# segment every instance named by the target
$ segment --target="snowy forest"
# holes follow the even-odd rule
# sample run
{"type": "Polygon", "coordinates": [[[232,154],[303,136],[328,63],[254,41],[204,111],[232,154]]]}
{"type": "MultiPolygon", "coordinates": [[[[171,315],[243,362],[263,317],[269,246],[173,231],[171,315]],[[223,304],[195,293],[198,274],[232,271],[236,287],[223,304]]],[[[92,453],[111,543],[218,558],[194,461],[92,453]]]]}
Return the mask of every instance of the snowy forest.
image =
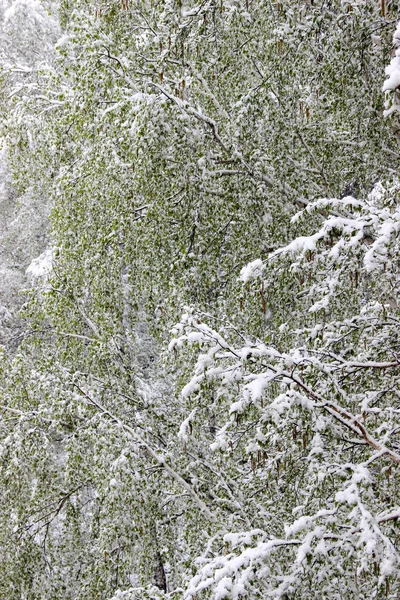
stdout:
{"type": "Polygon", "coordinates": [[[391,0],[0,0],[0,598],[6,600],[400,600],[400,2],[391,0]]]}

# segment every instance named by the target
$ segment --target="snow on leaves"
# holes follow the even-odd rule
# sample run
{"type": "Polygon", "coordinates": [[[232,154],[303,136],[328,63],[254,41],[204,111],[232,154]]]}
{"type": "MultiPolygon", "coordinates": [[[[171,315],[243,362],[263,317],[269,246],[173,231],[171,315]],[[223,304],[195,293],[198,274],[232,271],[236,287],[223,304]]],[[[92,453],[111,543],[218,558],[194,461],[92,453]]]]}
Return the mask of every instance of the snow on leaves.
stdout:
{"type": "MultiPolygon", "coordinates": [[[[307,299],[309,291],[298,296],[291,325],[286,323],[270,347],[255,337],[243,345],[244,334],[228,321],[216,329],[206,323],[213,318],[189,309],[174,329],[170,349],[198,348],[193,377],[182,389],[182,396],[190,401],[192,411],[188,418],[196,428],[201,417],[203,398],[212,390],[219,418],[215,439],[210,445],[212,452],[222,452],[227,462],[237,462],[241,453],[249,459],[251,471],[265,482],[281,463],[296,461],[303,464],[308,481],[301,495],[305,502],[285,513],[284,531],[268,527],[253,534],[245,531],[225,534],[228,552],[200,562],[198,572],[190,582],[185,599],[209,589],[212,599],[223,598],[235,599],[262,592],[267,597],[280,597],[303,588],[303,563],[319,565],[318,581],[323,587],[323,577],[333,572],[332,557],[348,552],[358,577],[364,577],[372,560],[376,565],[377,584],[386,587],[400,565],[394,530],[388,527],[383,513],[398,518],[397,506],[389,508],[390,496],[382,489],[395,483],[385,477],[391,461],[396,469],[400,463],[398,436],[399,426],[395,391],[400,371],[397,303],[388,301],[387,293],[393,295],[399,264],[398,236],[400,217],[397,201],[397,185],[395,181],[387,190],[379,183],[365,201],[348,198],[312,202],[293,221],[301,223],[320,210],[324,216],[322,225],[316,233],[300,237],[273,253],[265,261],[255,260],[242,270],[240,278],[245,286],[268,285],[269,270],[297,268],[309,262],[310,251],[316,275],[313,293],[329,299],[316,309],[307,299]],[[358,305],[341,306],[341,320],[335,318],[337,297],[348,284],[353,255],[358,264],[360,286],[368,286],[369,292],[361,291],[358,305]],[[324,306],[323,319],[312,328],[295,325],[305,312],[317,313],[324,306]],[[331,490],[324,497],[319,494],[320,489],[331,490]],[[343,341],[351,336],[352,346],[343,341]],[[300,511],[302,516],[290,521],[300,511]]],[[[242,475],[247,481],[247,496],[259,493],[253,488],[252,477],[242,475]]],[[[190,436],[185,435],[185,442],[190,447],[190,436]]],[[[342,577],[347,568],[344,561],[342,577]]],[[[186,420],[181,426],[187,431],[186,420]]]]}

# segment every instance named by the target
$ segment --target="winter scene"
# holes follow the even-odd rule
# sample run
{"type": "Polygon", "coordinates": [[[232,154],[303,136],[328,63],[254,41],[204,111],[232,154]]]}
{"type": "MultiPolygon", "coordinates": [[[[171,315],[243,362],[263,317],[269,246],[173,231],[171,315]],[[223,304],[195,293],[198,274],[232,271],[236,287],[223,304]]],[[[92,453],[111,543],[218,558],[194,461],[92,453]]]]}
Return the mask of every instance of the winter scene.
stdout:
{"type": "Polygon", "coordinates": [[[400,600],[400,2],[396,0],[0,0],[0,600],[400,600]]]}

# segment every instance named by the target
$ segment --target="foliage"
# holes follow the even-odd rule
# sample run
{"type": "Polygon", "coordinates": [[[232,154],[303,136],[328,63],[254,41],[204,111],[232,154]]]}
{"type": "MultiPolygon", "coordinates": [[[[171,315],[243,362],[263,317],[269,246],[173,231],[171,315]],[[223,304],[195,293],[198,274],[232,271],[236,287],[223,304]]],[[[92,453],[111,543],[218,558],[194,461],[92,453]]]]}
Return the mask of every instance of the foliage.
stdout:
{"type": "MultiPolygon", "coordinates": [[[[253,598],[297,593],[303,598],[326,597],[395,597],[398,592],[398,488],[391,471],[400,463],[397,406],[399,308],[397,302],[399,243],[398,187],[385,191],[379,185],[365,202],[349,198],[311,203],[301,215],[328,208],[337,215],[325,218],[319,232],[298,238],[272,254],[264,264],[257,260],[242,271],[242,278],[250,287],[244,296],[270,294],[270,284],[289,268],[295,278],[306,277],[307,283],[292,300],[292,317],[271,336],[269,346],[250,332],[245,340],[229,322],[216,331],[194,313],[187,313],[175,330],[171,348],[197,344],[200,348],[194,376],[181,393],[199,407],[192,419],[192,427],[203,421],[205,390],[213,390],[213,409],[221,418],[213,448],[228,457],[232,480],[245,486],[245,512],[254,530],[224,534],[230,553],[219,553],[209,559],[192,581],[192,593],[211,587],[213,598],[236,597],[246,593],[253,598]],[[255,569],[262,574],[255,581],[255,569]]],[[[185,428],[181,429],[181,437],[190,441],[185,428]]]]}
{"type": "Polygon", "coordinates": [[[88,3],[82,0],[59,5],[63,34],[56,44],[58,58],[53,65],[29,73],[29,86],[21,85],[16,72],[8,74],[15,91],[7,101],[4,129],[14,184],[21,194],[29,188],[52,201],[52,269],[33,290],[25,307],[26,337],[16,357],[2,356],[1,400],[0,595],[14,599],[181,598],[398,598],[398,484],[393,474],[398,465],[399,271],[398,145],[390,121],[383,119],[382,79],[389,52],[392,25],[375,3],[310,3],[209,0],[199,4],[149,1],[88,3]]]}

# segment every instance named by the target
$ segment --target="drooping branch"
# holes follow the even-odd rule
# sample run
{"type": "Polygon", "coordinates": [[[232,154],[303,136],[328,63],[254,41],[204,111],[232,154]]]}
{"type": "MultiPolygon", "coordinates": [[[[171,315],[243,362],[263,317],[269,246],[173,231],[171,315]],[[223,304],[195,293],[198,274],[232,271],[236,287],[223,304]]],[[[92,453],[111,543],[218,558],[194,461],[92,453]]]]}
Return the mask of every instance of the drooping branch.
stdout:
{"type": "Polygon", "coordinates": [[[135,443],[145,448],[149,454],[168,474],[174,481],[188,492],[195,503],[210,521],[215,522],[216,518],[215,516],[197,494],[191,485],[176,472],[166,461],[165,457],[157,452],[135,431],[129,426],[103,406],[96,400],[90,396],[78,385],[75,383],[73,384],[86,399],[91,406],[96,408],[100,413],[107,417],[127,433],[135,443]]]}

